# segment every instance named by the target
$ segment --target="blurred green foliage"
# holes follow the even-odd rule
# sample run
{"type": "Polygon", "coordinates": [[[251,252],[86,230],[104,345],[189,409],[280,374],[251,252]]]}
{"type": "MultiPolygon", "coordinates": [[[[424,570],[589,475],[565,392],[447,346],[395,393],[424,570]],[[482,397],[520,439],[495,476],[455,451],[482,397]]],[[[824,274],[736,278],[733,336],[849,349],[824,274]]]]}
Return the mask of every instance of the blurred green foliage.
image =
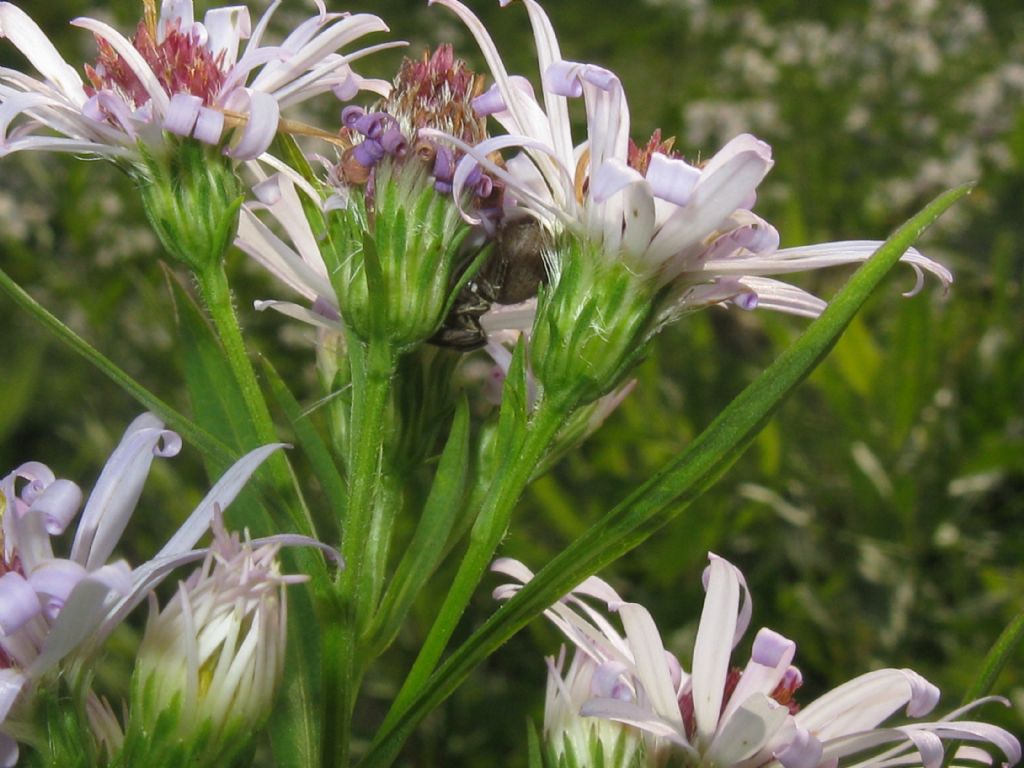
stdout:
{"type": "MultiPolygon", "coordinates": [[[[773,144],[777,165],[763,185],[757,211],[778,226],[785,244],[883,236],[936,192],[971,178],[980,180],[976,193],[933,230],[920,249],[951,266],[958,280],[947,298],[931,284],[911,299],[898,296],[913,285],[913,275],[900,272],[726,478],[685,515],[605,576],[653,611],[670,645],[686,663],[702,601],[699,578],[708,549],[727,557],[745,570],[754,596],[754,621],[794,637],[806,682],[804,700],[874,666],[912,666],[946,690],[945,709],[967,688],[992,640],[1024,604],[1024,304],[1024,6],[1000,2],[845,0],[830,3],[685,0],[548,2],[565,57],[601,63],[621,74],[630,102],[636,140],[660,126],[687,158],[709,154],[739,129],[752,131],[773,144]]],[[[157,251],[129,182],[103,163],[44,156],[13,156],[0,163],[0,264],[49,308],[163,397],[186,409],[173,333],[173,309],[157,251]]],[[[636,372],[641,384],[593,439],[533,486],[504,549],[536,567],[679,450],[800,330],[802,320],[731,310],[694,315],[662,336],[655,354],[636,372]]],[[[88,487],[137,406],[0,299],[0,467],[38,458],[88,487]]],[[[525,762],[524,713],[539,714],[545,671],[540,657],[557,650],[555,633],[539,622],[494,658],[424,729],[406,764],[471,766],[525,762]]],[[[249,310],[252,299],[274,295],[278,288],[236,254],[232,268],[240,309],[253,342],[311,403],[318,397],[305,331],[249,310]]],[[[197,454],[187,451],[173,462],[158,463],[124,555],[138,561],[192,505],[205,485],[197,454]]],[[[447,12],[404,0],[352,4],[383,16],[414,51],[450,38],[468,59],[482,64],[465,30],[447,12]]],[[[494,32],[510,70],[536,77],[526,12],[481,0],[471,3],[494,32]]],[[[64,21],[96,10],[80,0],[29,7],[70,61],[92,59],[91,41],[64,21]]],[[[419,635],[410,630],[370,688],[365,715],[368,734],[414,653],[419,635]]],[[[1018,733],[1024,725],[1024,666],[1019,655],[1001,678],[998,691],[1016,701],[1016,711],[985,713],[1018,733]]],[[[129,626],[114,639],[103,681],[114,689],[123,683],[133,641],[129,626]]],[[[124,28],[137,20],[140,5],[122,0],[103,9],[124,28]]],[[[399,54],[367,60],[361,71],[389,78],[399,54]]],[[[312,6],[294,1],[280,9],[279,24],[304,17],[312,6]]],[[[819,275],[804,285],[828,297],[838,277],[819,275]]],[[[494,609],[482,589],[471,623],[494,609]]],[[[0,65],[25,66],[9,48],[0,46],[0,65]]],[[[436,606],[428,601],[417,609],[425,623],[436,606]]],[[[328,126],[337,114],[307,116],[328,126]]]]}

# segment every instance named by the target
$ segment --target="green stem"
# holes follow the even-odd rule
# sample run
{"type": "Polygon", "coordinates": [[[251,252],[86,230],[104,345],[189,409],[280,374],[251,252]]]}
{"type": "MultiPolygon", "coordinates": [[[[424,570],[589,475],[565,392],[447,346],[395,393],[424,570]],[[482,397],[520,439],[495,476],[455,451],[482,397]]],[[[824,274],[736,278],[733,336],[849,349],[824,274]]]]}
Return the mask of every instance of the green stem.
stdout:
{"type": "Polygon", "coordinates": [[[264,444],[277,441],[278,437],[248,354],[234,307],[227,278],[222,262],[217,263],[195,274],[202,297],[239,388],[242,399],[251,417],[259,441],[264,444]]]}
{"type": "MultiPolygon", "coordinates": [[[[225,354],[243,402],[251,420],[259,444],[278,442],[279,438],[250,359],[232,299],[230,288],[222,260],[194,273],[204,303],[225,354]]],[[[297,504],[289,505],[291,517],[299,533],[316,537],[316,531],[290,464],[283,454],[278,453],[268,458],[267,467],[276,487],[287,496],[294,492],[297,504]]]]}
{"type": "MultiPolygon", "coordinates": [[[[983,663],[981,671],[962,699],[961,706],[965,706],[990,693],[1003,669],[1024,642],[1024,611],[1020,611],[1009,623],[992,646],[983,663]]],[[[946,746],[946,754],[942,768],[947,768],[951,765],[963,741],[950,741],[946,746]]]]}
{"type": "Polygon", "coordinates": [[[1014,617],[995,642],[984,660],[981,672],[963,699],[962,704],[965,705],[988,694],[992,689],[999,675],[1024,641],[1024,610],[1014,617]]]}
{"type": "Polygon", "coordinates": [[[542,400],[533,416],[521,443],[509,450],[498,474],[493,481],[471,531],[467,551],[446,597],[412,668],[381,727],[385,731],[401,718],[404,711],[434,670],[457,625],[490,564],[499,545],[507,530],[512,511],[522,494],[555,435],[572,408],[558,401],[542,400]]]}
{"type": "Polygon", "coordinates": [[[385,437],[385,420],[395,368],[395,355],[388,342],[372,341],[361,347],[350,345],[350,362],[353,367],[353,394],[348,457],[348,499],[343,527],[342,551],[347,565],[338,585],[338,593],[342,603],[341,626],[337,628],[337,657],[325,671],[326,684],[335,689],[327,720],[333,727],[325,728],[324,760],[334,759],[333,766],[348,765],[351,736],[351,721],[363,672],[359,657],[358,639],[370,621],[379,591],[375,585],[383,583],[385,562],[372,555],[387,546],[379,540],[390,532],[393,510],[386,508],[382,459],[385,437]]]}

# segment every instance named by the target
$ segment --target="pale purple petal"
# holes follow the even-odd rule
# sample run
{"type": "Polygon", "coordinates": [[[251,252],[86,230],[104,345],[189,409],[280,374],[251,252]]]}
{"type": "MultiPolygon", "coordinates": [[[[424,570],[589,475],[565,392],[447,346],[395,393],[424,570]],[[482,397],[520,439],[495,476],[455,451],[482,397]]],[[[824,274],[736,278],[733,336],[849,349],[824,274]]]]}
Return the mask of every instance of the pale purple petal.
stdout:
{"type": "Polygon", "coordinates": [[[17,47],[41,75],[56,86],[64,96],[77,106],[83,105],[87,99],[81,78],[72,66],[67,63],[47,37],[33,20],[16,6],[4,1],[0,6],[0,38],[7,38],[17,47]]]}
{"type": "Polygon", "coordinates": [[[29,577],[29,582],[38,595],[45,613],[50,620],[54,620],[60,612],[74,588],[87,576],[87,572],[83,566],[71,560],[56,558],[34,570],[29,577]]]}
{"type": "Polygon", "coordinates": [[[323,314],[290,302],[271,300],[256,300],[253,307],[258,311],[263,311],[271,309],[286,316],[314,326],[339,333],[344,332],[344,325],[339,321],[331,320],[323,314]]]}
{"type": "Polygon", "coordinates": [[[775,702],[766,695],[758,694],[746,699],[741,706],[732,711],[716,734],[712,743],[705,753],[705,758],[711,765],[731,766],[751,757],[761,751],[777,733],[786,721],[788,716],[788,708],[775,702]]]}
{"type": "MultiPolygon", "coordinates": [[[[457,138],[432,129],[421,129],[419,134],[424,137],[448,141],[466,154],[459,163],[453,181],[455,200],[460,200],[464,185],[469,176],[479,164],[489,173],[505,182],[520,200],[529,200],[532,206],[547,211],[556,218],[565,218],[565,213],[551,203],[536,196],[533,189],[528,188],[521,184],[516,177],[487,157],[489,153],[502,149],[517,146],[548,154],[552,152],[550,147],[542,143],[523,136],[499,136],[471,146],[457,138]]],[[[472,216],[463,211],[462,215],[467,222],[479,224],[481,219],[472,216]]],[[[565,179],[570,179],[569,171],[559,164],[559,168],[565,179]]]]}
{"type": "MultiPolygon", "coordinates": [[[[4,721],[27,680],[23,673],[13,668],[2,668],[0,672],[0,724],[4,721]]],[[[8,748],[0,740],[0,765],[6,765],[3,761],[10,752],[8,748]]],[[[16,747],[13,755],[17,756],[16,747]]]]}
{"type": "Polygon", "coordinates": [[[292,249],[253,214],[248,207],[243,206],[239,222],[238,236],[235,244],[295,291],[313,302],[319,294],[334,293],[328,280],[315,269],[311,268],[307,261],[292,249]]]}
{"type": "Polygon", "coordinates": [[[277,133],[279,122],[280,108],[278,102],[272,95],[253,90],[247,90],[246,93],[249,98],[247,108],[243,111],[247,114],[248,120],[242,131],[241,139],[233,146],[225,150],[226,154],[239,160],[251,160],[263,154],[269,147],[277,133]]]}
{"type": "Polygon", "coordinates": [[[661,153],[652,153],[646,177],[655,196],[679,206],[684,206],[689,202],[701,173],[700,170],[677,158],[670,158],[661,153]]]}
{"type": "Polygon", "coordinates": [[[543,72],[544,88],[562,96],[572,98],[580,98],[583,94],[583,85],[579,76],[579,69],[580,65],[574,62],[559,61],[553,64],[543,72]]]}
{"type": "Polygon", "coordinates": [[[192,134],[198,141],[213,145],[218,144],[222,135],[225,122],[224,114],[220,110],[202,107],[199,112],[192,134]]]}
{"type": "Polygon", "coordinates": [[[654,712],[662,721],[670,723],[685,740],[683,723],[666,659],[666,652],[656,625],[647,610],[638,604],[624,603],[618,609],[634,659],[637,677],[647,695],[654,712]]]}
{"type": "Polygon", "coordinates": [[[737,639],[737,615],[740,603],[740,585],[734,569],[728,562],[716,557],[712,559],[707,571],[707,592],[695,643],[692,668],[693,701],[698,740],[709,744],[717,728],[723,700],[725,683],[732,649],[737,639]]]}
{"type": "Polygon", "coordinates": [[[282,0],[275,0],[269,6],[259,20],[248,41],[245,53],[247,54],[251,51],[255,51],[260,45],[264,34],[274,14],[281,4],[282,0]]]}
{"type": "Polygon", "coordinates": [[[755,637],[752,648],[750,662],[746,665],[733,693],[722,714],[722,718],[726,720],[753,695],[770,695],[778,686],[790,668],[796,652],[796,643],[768,628],[762,628],[755,637]]]}
{"type": "Polygon", "coordinates": [[[938,701],[938,689],[919,675],[908,669],[882,669],[862,675],[836,688],[805,707],[795,715],[796,723],[814,734],[822,741],[872,728],[905,706],[909,717],[919,717],[930,712],[938,701]]]}
{"type": "Polygon", "coordinates": [[[70,558],[82,564],[91,571],[106,562],[124,530],[136,506],[153,460],[157,456],[174,456],[180,450],[181,442],[177,434],[165,429],[162,421],[148,412],[136,418],[128,427],[120,443],[108,460],[88,500],[76,533],[70,558]]]}
{"type": "Polygon", "coordinates": [[[528,583],[534,577],[534,573],[526,566],[522,562],[512,558],[498,558],[491,564],[490,569],[492,572],[502,574],[510,577],[524,584],[528,583]]]}
{"type": "Polygon", "coordinates": [[[597,717],[627,724],[641,729],[656,736],[670,740],[695,760],[699,760],[699,756],[695,749],[687,743],[684,737],[678,732],[673,724],[663,721],[648,709],[633,703],[614,699],[592,699],[582,706],[580,713],[582,717],[597,717]]]}
{"type": "Polygon", "coordinates": [[[488,335],[504,330],[523,331],[529,331],[533,326],[537,310],[536,296],[520,304],[508,305],[494,304],[480,319],[481,326],[488,335]]]}
{"type": "Polygon", "coordinates": [[[181,28],[186,31],[194,25],[194,9],[192,0],[162,0],[157,31],[158,37],[158,42],[162,42],[166,37],[167,28],[174,22],[178,22],[181,28]]]}
{"type": "Polygon", "coordinates": [[[821,741],[804,729],[794,726],[793,736],[787,740],[784,747],[775,754],[776,759],[786,768],[817,768],[821,763],[823,751],[821,741]]]}
{"type": "Polygon", "coordinates": [[[507,110],[507,106],[501,94],[500,87],[493,85],[486,91],[472,100],[472,106],[475,112],[480,116],[484,117],[507,110]]]}
{"type": "Polygon", "coordinates": [[[595,202],[602,203],[628,186],[635,184],[643,184],[647,182],[643,176],[624,162],[616,159],[603,163],[590,178],[590,196],[595,202]]]}
{"type": "MultiPolygon", "coordinates": [[[[523,0],[530,18],[538,59],[538,65],[542,80],[547,69],[560,64],[562,57],[556,35],[548,17],[539,3],[534,0],[523,0]]],[[[549,124],[552,143],[559,158],[566,159],[572,156],[573,149],[568,106],[565,98],[544,88],[544,110],[549,124]]]]}
{"type": "Polygon", "coordinates": [[[29,621],[40,613],[41,606],[35,591],[31,585],[21,574],[11,571],[0,576],[0,631],[5,635],[10,635],[18,631],[29,621]]]}
{"type": "Polygon", "coordinates": [[[283,61],[269,64],[250,84],[253,89],[269,93],[274,92],[293,81],[319,62],[328,54],[365,35],[376,32],[387,32],[390,28],[379,18],[370,14],[355,14],[349,15],[318,33],[315,37],[304,42],[290,35],[282,46],[294,52],[283,61]]]}
{"type": "Polygon", "coordinates": [[[178,555],[191,549],[207,530],[209,526],[216,508],[223,510],[229,506],[247,482],[252,473],[275,451],[286,445],[279,443],[262,446],[246,454],[226,471],[180,528],[157,554],[158,558],[178,555]]]}
{"type": "Polygon", "coordinates": [[[67,526],[77,513],[82,503],[82,492],[78,485],[68,480],[62,479],[57,479],[48,485],[41,495],[32,503],[30,509],[34,512],[42,515],[44,519],[46,532],[51,535],[58,535],[64,532],[67,526]]]}
{"type": "Polygon", "coordinates": [[[666,278],[671,279],[688,268],[686,258],[671,258],[678,255],[685,256],[691,248],[699,244],[739,208],[744,199],[762,180],[772,165],[770,153],[766,145],[750,136],[748,142],[739,137],[717,153],[703,169],[688,204],[674,212],[664,223],[652,242],[651,249],[655,261],[673,261],[665,270],[666,278]]]}
{"type": "Polygon", "coordinates": [[[31,508],[15,515],[4,515],[5,536],[9,536],[10,540],[5,542],[5,547],[16,552],[24,572],[29,573],[41,564],[53,558],[52,542],[47,529],[47,516],[31,508]]]}
{"type": "Polygon", "coordinates": [[[769,278],[745,276],[737,282],[748,288],[757,296],[757,308],[783,312],[794,315],[812,318],[818,317],[827,306],[826,302],[796,286],[769,278]]]}
{"type": "Polygon", "coordinates": [[[39,655],[26,670],[30,678],[36,678],[53,668],[57,663],[93,634],[100,625],[104,617],[104,603],[110,591],[106,585],[94,579],[86,578],[79,582],[71,592],[50,630],[39,655]]]}
{"type": "Polygon", "coordinates": [[[207,46],[214,58],[221,55],[224,68],[228,69],[235,64],[241,40],[249,37],[251,33],[251,22],[248,9],[244,5],[210,9],[204,16],[204,25],[209,35],[207,46]]]}
{"type": "Polygon", "coordinates": [[[200,97],[185,93],[176,93],[171,97],[162,127],[171,133],[184,137],[190,137],[204,101],[200,97]]]}

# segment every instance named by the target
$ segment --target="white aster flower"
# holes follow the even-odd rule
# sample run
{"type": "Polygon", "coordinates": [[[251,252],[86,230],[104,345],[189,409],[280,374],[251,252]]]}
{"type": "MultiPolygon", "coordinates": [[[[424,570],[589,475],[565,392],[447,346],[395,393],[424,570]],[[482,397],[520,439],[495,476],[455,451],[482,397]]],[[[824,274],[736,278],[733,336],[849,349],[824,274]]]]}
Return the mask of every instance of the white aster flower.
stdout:
{"type": "Polygon", "coordinates": [[[86,503],[74,535],[68,557],[55,556],[51,537],[62,535],[79,510],[83,493],[74,482],[57,478],[46,465],[31,461],[16,468],[0,481],[0,513],[2,517],[2,557],[0,561],[0,766],[13,766],[18,754],[16,741],[3,732],[3,724],[19,701],[30,697],[35,682],[71,654],[83,655],[96,648],[123,618],[174,568],[197,558],[192,548],[209,527],[215,509],[230,504],[253,472],[278,445],[265,446],[251,452],[229,469],[153,559],[133,569],[125,560],[109,560],[134,511],[154,457],[174,456],[182,445],[179,437],[148,412],[133,421],[110,457],[86,503]]]}
{"type": "MultiPolygon", "coordinates": [[[[602,718],[633,726],[646,734],[647,765],[657,765],[673,756],[688,765],[747,768],[833,768],[840,764],[876,768],[900,765],[936,768],[942,764],[945,741],[974,742],[997,748],[1011,766],[1021,759],[1018,739],[998,726],[958,718],[988,699],[980,700],[937,721],[888,726],[883,723],[903,708],[910,719],[929,715],[939,699],[939,689],[909,669],[882,669],[857,677],[800,709],[793,698],[802,680],[793,663],[795,643],[770,629],[761,629],[754,640],[750,660],[742,669],[729,667],[732,653],[750,623],[752,603],[741,571],[713,554],[703,579],[707,593],[688,674],[666,649],[652,617],[641,605],[625,602],[607,583],[592,577],[545,613],[597,668],[591,698],[579,708],[579,716],[602,718]],[[600,599],[621,618],[623,632],[582,598],[600,599]]],[[[518,561],[498,560],[493,568],[521,582],[497,588],[495,598],[508,599],[533,575],[518,561]]],[[[987,751],[966,747],[956,756],[993,763],[987,751]]]]}
{"type": "MultiPolygon", "coordinates": [[[[557,233],[564,232],[592,243],[600,259],[624,261],[659,294],[661,324],[691,309],[726,302],[749,310],[757,306],[813,317],[822,312],[825,302],[792,285],[765,277],[863,261],[881,244],[874,241],[850,241],[780,249],[778,231],[752,212],[757,187],[772,165],[770,146],[748,134],[740,134],[704,163],[692,164],[672,153],[672,141],[662,141],[659,132],[641,147],[631,143],[628,105],[618,76],[603,67],[563,60],[550,20],[536,0],[524,0],[533,27],[543,89],[539,99],[527,79],[509,75],[491,38],[476,16],[458,0],[429,0],[455,11],[477,39],[496,84],[475,102],[479,112],[492,115],[509,132],[470,148],[451,138],[467,155],[455,174],[456,191],[478,164],[506,184],[507,195],[557,233]],[[583,96],[588,134],[582,142],[573,142],[568,100],[583,96]],[[501,166],[487,156],[513,147],[524,151],[501,166]]],[[[902,258],[918,272],[931,271],[946,285],[953,279],[947,269],[911,249],[902,258]]],[[[564,266],[555,254],[551,264],[555,281],[564,266]]]]}
{"type": "Polygon", "coordinates": [[[300,543],[273,536],[264,543],[245,541],[225,530],[219,516],[214,521],[214,540],[201,566],[180,587],[169,603],[160,611],[155,594],[149,594],[150,612],[133,677],[131,717],[128,728],[129,742],[137,728],[148,755],[133,755],[138,762],[153,760],[166,748],[171,755],[182,744],[189,752],[189,764],[210,765],[231,761],[269,714],[283,672],[287,630],[286,586],[307,580],[305,575],[282,575],[276,557],[282,543],[300,543]],[[161,743],[161,732],[169,741],[161,743]]]}
{"type": "Polygon", "coordinates": [[[280,110],[332,89],[341,100],[349,100],[362,88],[379,91],[388,84],[362,78],[351,69],[350,62],[389,45],[372,46],[344,54],[336,52],[369,33],[387,31],[387,27],[376,15],[327,13],[322,0],[318,0],[319,14],[301,24],[278,44],[266,45],[263,35],[281,0],[275,0],[253,28],[245,5],[210,9],[202,22],[195,21],[192,0],[163,0],[158,17],[153,0],[146,0],[146,15],[131,40],[102,21],[82,16],[71,23],[95,34],[100,49],[96,64],[85,68],[88,83],[68,64],[34,21],[22,10],[9,2],[0,2],[0,37],[8,38],[36,68],[42,80],[10,68],[0,68],[0,155],[22,150],[45,150],[93,154],[113,160],[137,160],[139,142],[150,147],[162,146],[165,132],[217,146],[230,141],[225,153],[243,161],[256,158],[266,150],[279,128],[280,110]]]}

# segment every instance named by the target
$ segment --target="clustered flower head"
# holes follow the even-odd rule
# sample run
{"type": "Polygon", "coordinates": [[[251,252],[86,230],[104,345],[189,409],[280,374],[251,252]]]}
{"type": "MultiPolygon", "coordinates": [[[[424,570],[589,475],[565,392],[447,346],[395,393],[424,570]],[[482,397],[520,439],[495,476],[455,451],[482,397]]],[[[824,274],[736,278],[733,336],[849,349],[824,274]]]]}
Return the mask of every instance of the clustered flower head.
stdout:
{"type": "MultiPolygon", "coordinates": [[[[944,742],[967,742],[993,748],[1012,766],[1021,760],[1019,739],[998,726],[960,718],[985,702],[1004,700],[989,696],[935,721],[885,725],[901,709],[914,720],[928,715],[938,703],[939,689],[910,669],[881,669],[859,676],[810,703],[798,702],[802,677],[793,663],[797,644],[775,631],[763,627],[754,638],[750,660],[741,668],[731,666],[731,656],[750,623],[753,606],[741,571],[713,553],[703,578],[707,592],[688,672],[665,647],[654,620],[642,605],[626,602],[604,581],[592,576],[545,613],[575,647],[576,655],[568,672],[562,676],[562,661],[550,663],[545,735],[556,756],[573,749],[578,765],[592,765],[595,745],[606,756],[617,749],[640,757],[616,765],[658,765],[671,764],[747,768],[815,768],[854,763],[861,766],[918,765],[935,768],[943,762],[944,742]],[[621,619],[622,631],[588,600],[598,600],[621,619]],[[618,730],[595,720],[621,724],[618,730]]],[[[510,599],[534,575],[518,561],[498,560],[492,569],[516,580],[495,590],[496,599],[510,599]]],[[[961,745],[956,757],[995,763],[988,751],[961,745]]]]}
{"type": "Polygon", "coordinates": [[[180,437],[148,412],[132,422],[107,462],[82,511],[67,558],[55,555],[52,538],[63,534],[77,514],[82,501],[82,490],[72,481],[56,477],[50,468],[40,462],[26,462],[0,480],[0,513],[2,517],[2,556],[0,560],[0,765],[14,766],[19,748],[5,726],[30,713],[34,691],[47,674],[71,655],[82,657],[95,650],[125,616],[175,568],[193,558],[192,549],[209,526],[215,509],[228,506],[257,466],[279,445],[271,445],[251,452],[228,470],[175,534],[150,561],[133,568],[124,559],[108,562],[136,507],[154,457],[174,456],[181,447],[180,437]]]}

